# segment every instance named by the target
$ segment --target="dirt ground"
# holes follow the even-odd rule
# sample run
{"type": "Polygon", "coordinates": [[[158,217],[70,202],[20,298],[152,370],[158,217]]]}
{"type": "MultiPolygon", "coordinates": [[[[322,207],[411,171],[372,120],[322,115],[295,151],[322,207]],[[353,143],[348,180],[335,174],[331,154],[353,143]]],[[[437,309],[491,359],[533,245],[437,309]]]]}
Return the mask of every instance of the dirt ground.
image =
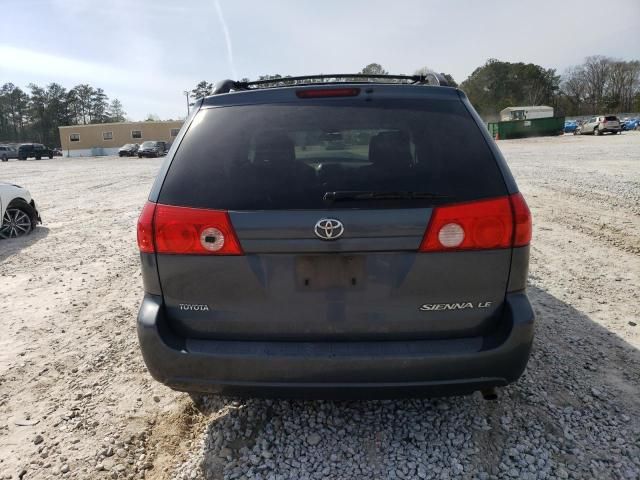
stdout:
{"type": "MultiPolygon", "coordinates": [[[[480,417],[495,429],[470,430],[470,452],[456,463],[443,463],[431,477],[429,456],[421,457],[427,472],[422,478],[638,478],[640,470],[640,232],[640,132],[600,137],[563,136],[498,142],[533,212],[534,226],[529,292],[539,320],[531,364],[519,384],[503,389],[501,402],[486,403],[476,397],[427,401],[419,404],[398,402],[333,404],[307,402],[247,403],[249,410],[272,412],[256,427],[253,444],[234,450],[219,439],[228,437],[239,402],[216,401],[199,412],[185,394],[175,393],[150,379],[136,344],[135,319],[142,291],[135,235],[136,220],[162,159],[81,158],[2,163],[0,179],[28,187],[40,208],[44,224],[27,238],[0,241],[0,478],[217,478],[295,478],[292,463],[279,463],[264,453],[254,462],[255,445],[261,450],[287,415],[304,415],[310,409],[328,412],[355,426],[349,439],[355,450],[362,446],[358,437],[373,434],[352,411],[398,413],[444,405],[443,410],[460,413],[459,422],[436,419],[431,434],[437,440],[480,417]],[[529,455],[546,459],[530,469],[523,459],[529,455]],[[260,473],[264,459],[279,476],[260,473]],[[517,439],[519,432],[532,441],[517,439]]],[[[412,478],[411,461],[390,454],[391,448],[403,448],[402,428],[383,431],[378,455],[385,456],[384,478],[412,478]]],[[[296,475],[300,478],[361,478],[357,472],[340,469],[355,461],[336,459],[326,476],[296,475]]],[[[324,429],[320,438],[328,444],[332,429],[324,429]]]]}

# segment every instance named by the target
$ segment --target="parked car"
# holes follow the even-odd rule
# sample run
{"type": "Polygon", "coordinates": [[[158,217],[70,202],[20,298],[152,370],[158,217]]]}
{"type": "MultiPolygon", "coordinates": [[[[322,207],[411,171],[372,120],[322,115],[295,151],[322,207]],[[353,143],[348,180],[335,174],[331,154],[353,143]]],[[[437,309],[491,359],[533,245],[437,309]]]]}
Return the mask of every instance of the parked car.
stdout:
{"type": "Polygon", "coordinates": [[[18,153],[15,147],[8,145],[0,145],[0,159],[2,162],[6,162],[10,159],[17,159],[18,157],[18,153]]]}
{"type": "Polygon", "coordinates": [[[118,153],[120,157],[127,156],[135,156],[138,152],[140,146],[136,143],[129,143],[131,144],[126,144],[121,147],[118,152],[118,153]]]}
{"type": "Polygon", "coordinates": [[[53,155],[56,156],[63,156],[63,153],[61,148],[59,147],[55,147],[53,150],[53,155]]]}
{"type": "Polygon", "coordinates": [[[138,221],[138,237],[145,294],[137,322],[140,346],[148,369],[156,379],[177,390],[223,394],[323,397],[364,395],[371,397],[463,394],[481,390],[487,399],[495,395],[494,388],[516,381],[526,367],[533,337],[534,314],[525,291],[532,217],[504,159],[466,96],[456,88],[389,83],[378,77],[375,85],[341,83],[291,86],[274,89],[254,87],[225,94],[234,82],[224,82],[215,90],[223,92],[196,102],[183,138],[161,169],[138,221]],[[327,132],[367,139],[362,146],[345,141],[343,150],[329,148],[321,138],[327,132]]]}
{"type": "Polygon", "coordinates": [[[137,154],[139,158],[146,157],[157,157],[165,155],[167,150],[166,146],[166,142],[162,141],[144,141],[138,150],[137,154]]]}
{"type": "Polygon", "coordinates": [[[37,143],[23,143],[18,148],[18,156],[19,160],[25,160],[29,158],[34,158],[38,160],[42,159],[44,156],[50,159],[53,158],[53,151],[47,147],[41,144],[37,143]]]}
{"type": "Polygon", "coordinates": [[[564,128],[564,133],[574,133],[578,127],[578,123],[575,121],[565,121],[564,128]]]}
{"type": "Polygon", "coordinates": [[[579,129],[579,134],[583,135],[588,134],[600,135],[608,132],[614,134],[620,133],[621,129],[620,122],[616,116],[610,115],[608,116],[598,116],[592,117],[584,122],[579,129]]]}
{"type": "Polygon", "coordinates": [[[640,118],[629,118],[621,122],[621,129],[624,131],[634,130],[637,129],[640,124],[640,118]]]}
{"type": "Polygon", "coordinates": [[[0,224],[0,238],[2,239],[19,237],[31,233],[36,226],[41,220],[36,204],[28,190],[17,185],[0,182],[0,218],[2,221],[0,224]]]}

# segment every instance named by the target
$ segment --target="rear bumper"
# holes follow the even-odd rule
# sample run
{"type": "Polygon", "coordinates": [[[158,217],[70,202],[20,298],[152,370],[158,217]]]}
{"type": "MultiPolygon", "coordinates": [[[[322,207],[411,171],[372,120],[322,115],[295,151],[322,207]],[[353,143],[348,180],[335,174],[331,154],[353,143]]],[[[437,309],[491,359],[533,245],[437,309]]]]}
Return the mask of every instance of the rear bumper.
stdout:
{"type": "Polygon", "coordinates": [[[526,294],[522,292],[507,295],[501,327],[489,336],[454,339],[409,341],[315,342],[271,342],[196,340],[177,336],[170,329],[164,317],[161,296],[146,294],[138,314],[137,329],[143,357],[152,377],[176,390],[236,395],[301,398],[382,398],[410,396],[441,396],[463,394],[494,386],[503,386],[518,379],[526,367],[533,338],[534,314],[526,294]]]}

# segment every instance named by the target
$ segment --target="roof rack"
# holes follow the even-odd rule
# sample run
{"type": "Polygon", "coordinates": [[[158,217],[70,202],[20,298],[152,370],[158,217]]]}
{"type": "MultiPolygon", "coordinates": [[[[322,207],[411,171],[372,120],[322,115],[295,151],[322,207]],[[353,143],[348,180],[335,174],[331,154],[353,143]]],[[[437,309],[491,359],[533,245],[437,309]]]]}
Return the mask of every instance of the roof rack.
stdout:
{"type": "Polygon", "coordinates": [[[381,75],[359,74],[326,74],[290,77],[292,76],[246,82],[235,81],[228,79],[216,83],[212,95],[227,93],[231,91],[241,91],[251,90],[259,88],[272,88],[285,86],[306,85],[321,85],[345,83],[373,83],[371,79],[394,80],[403,80],[410,84],[425,84],[439,86],[450,86],[443,75],[435,72],[429,72],[425,74],[415,75],[381,75]]]}

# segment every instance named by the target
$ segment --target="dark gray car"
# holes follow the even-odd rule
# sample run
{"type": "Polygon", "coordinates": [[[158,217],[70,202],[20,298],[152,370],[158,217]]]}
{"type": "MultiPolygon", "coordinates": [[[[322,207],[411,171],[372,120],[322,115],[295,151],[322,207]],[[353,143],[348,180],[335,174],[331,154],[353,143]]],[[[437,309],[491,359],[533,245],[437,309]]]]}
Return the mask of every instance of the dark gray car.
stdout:
{"type": "Polygon", "coordinates": [[[143,356],[152,376],[175,389],[196,392],[297,397],[374,397],[465,394],[508,384],[519,378],[527,363],[533,336],[534,314],[525,292],[532,218],[506,163],[464,93],[452,87],[380,83],[346,83],[266,88],[234,83],[238,91],[214,95],[198,102],[172,146],[139,219],[138,234],[145,294],[138,318],[138,333],[143,356]]]}

